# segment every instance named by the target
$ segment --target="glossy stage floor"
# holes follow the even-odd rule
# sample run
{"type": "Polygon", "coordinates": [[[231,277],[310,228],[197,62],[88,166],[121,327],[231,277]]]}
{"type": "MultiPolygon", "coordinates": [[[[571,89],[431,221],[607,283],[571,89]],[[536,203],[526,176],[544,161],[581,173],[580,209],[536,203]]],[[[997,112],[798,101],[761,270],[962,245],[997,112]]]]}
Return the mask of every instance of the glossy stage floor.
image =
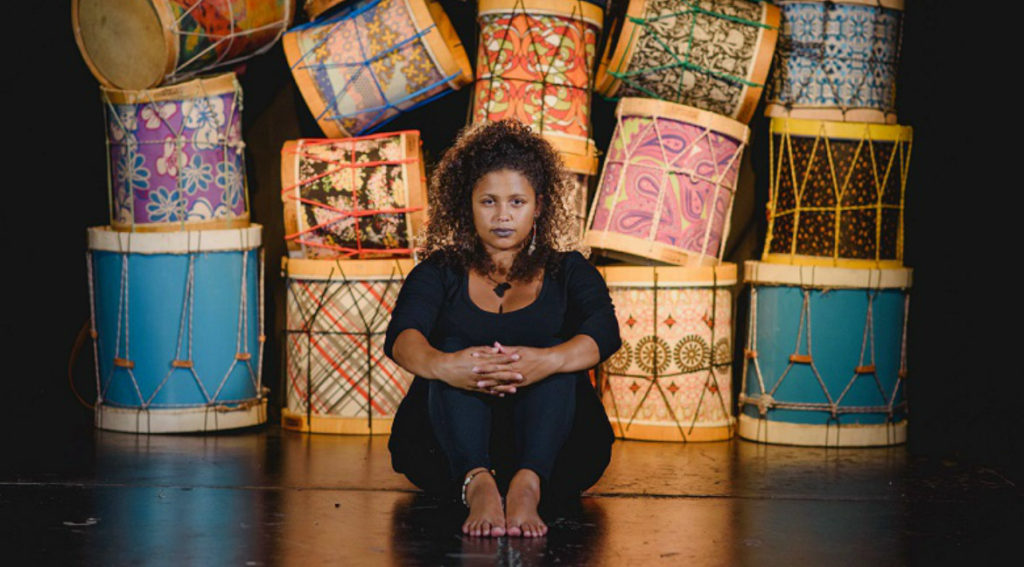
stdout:
{"type": "Polygon", "coordinates": [[[1007,559],[1024,534],[1022,491],[994,470],[908,457],[905,448],[831,450],[759,445],[741,441],[689,445],[617,441],[612,463],[602,480],[578,502],[549,511],[550,534],[538,540],[468,538],[457,532],[466,512],[461,506],[422,495],[391,469],[385,438],[310,436],[270,428],[215,436],[139,436],[87,430],[43,442],[5,462],[0,473],[0,528],[6,565],[554,565],[845,565],[960,564],[1007,559]]]}

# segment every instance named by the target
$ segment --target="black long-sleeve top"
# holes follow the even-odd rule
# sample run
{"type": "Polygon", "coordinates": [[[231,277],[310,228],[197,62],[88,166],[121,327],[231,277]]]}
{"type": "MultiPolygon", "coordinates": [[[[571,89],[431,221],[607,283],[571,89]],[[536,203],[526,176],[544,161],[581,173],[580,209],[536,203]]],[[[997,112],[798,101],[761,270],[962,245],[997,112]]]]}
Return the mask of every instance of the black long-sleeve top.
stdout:
{"type": "Polygon", "coordinates": [[[581,334],[590,336],[596,342],[602,362],[621,347],[619,328],[607,287],[599,272],[578,252],[564,253],[559,270],[545,274],[541,291],[534,302],[520,309],[503,313],[486,312],[471,301],[468,289],[468,272],[442,265],[440,256],[435,254],[415,267],[408,275],[398,297],[386,335],[384,353],[393,359],[393,346],[398,334],[410,328],[419,330],[434,348],[449,353],[475,346],[490,346],[496,341],[509,346],[553,347],[581,334]]]}

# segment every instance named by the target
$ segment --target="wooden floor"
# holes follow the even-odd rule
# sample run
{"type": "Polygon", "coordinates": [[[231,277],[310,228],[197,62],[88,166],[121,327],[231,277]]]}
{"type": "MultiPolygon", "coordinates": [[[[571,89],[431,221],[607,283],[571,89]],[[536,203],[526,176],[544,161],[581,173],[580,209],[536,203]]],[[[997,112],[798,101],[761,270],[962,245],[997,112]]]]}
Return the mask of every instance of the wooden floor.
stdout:
{"type": "Polygon", "coordinates": [[[910,459],[903,447],[865,450],[829,450],[757,445],[740,441],[688,445],[617,441],[611,466],[601,481],[583,499],[549,513],[550,534],[540,540],[467,538],[457,532],[466,509],[420,494],[402,476],[392,473],[385,438],[310,436],[270,428],[219,436],[139,436],[87,430],[26,444],[0,466],[0,533],[7,565],[610,565],[921,565],[1002,562],[1024,534],[1022,492],[996,471],[943,462],[910,459]]]}

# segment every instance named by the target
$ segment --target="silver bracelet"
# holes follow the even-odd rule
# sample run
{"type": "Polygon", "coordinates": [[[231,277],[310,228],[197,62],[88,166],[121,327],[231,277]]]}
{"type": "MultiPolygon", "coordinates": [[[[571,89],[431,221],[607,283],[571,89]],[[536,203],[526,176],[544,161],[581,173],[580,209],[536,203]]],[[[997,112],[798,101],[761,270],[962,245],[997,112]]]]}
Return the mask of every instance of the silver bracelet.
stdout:
{"type": "Polygon", "coordinates": [[[487,472],[494,476],[495,476],[495,471],[488,469],[480,469],[470,474],[467,475],[462,485],[461,494],[461,501],[466,507],[470,507],[467,500],[467,490],[469,485],[475,476],[483,472],[487,472]]]}

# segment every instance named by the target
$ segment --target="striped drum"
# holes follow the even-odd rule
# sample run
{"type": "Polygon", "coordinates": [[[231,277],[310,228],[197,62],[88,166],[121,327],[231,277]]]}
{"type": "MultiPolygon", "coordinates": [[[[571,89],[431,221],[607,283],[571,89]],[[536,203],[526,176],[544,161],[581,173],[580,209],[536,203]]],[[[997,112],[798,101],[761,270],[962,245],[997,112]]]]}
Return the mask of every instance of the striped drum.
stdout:
{"type": "Polygon", "coordinates": [[[408,390],[413,376],[384,355],[382,348],[391,312],[405,276],[413,267],[413,260],[326,260],[288,259],[285,264],[288,281],[286,327],[286,404],[282,419],[284,428],[318,433],[389,434],[395,411],[408,390]]]}
{"type": "Polygon", "coordinates": [[[902,22],[904,0],[777,0],[782,12],[782,26],[772,80],[767,97],[766,115],[820,120],[889,123],[896,123],[896,75],[901,46],[902,22]]]}
{"type": "Polygon", "coordinates": [[[906,375],[906,330],[912,272],[909,268],[870,270],[807,266],[792,266],[746,262],[744,280],[751,284],[750,309],[740,403],[739,436],[764,443],[823,446],[874,446],[898,444],[906,440],[907,410],[904,394],[906,375]]]}
{"type": "Polygon", "coordinates": [[[101,227],[88,229],[88,260],[93,333],[97,374],[96,426],[103,429],[144,433],[170,433],[221,430],[257,425],[266,421],[266,401],[261,381],[263,335],[261,226],[254,225],[241,229],[162,233],[124,233],[101,227]]]}
{"type": "Polygon", "coordinates": [[[622,438],[667,441],[711,441],[731,438],[734,428],[732,405],[732,287],[736,282],[736,265],[727,263],[716,267],[659,267],[613,266],[599,268],[606,279],[619,321],[623,346],[601,366],[604,405],[616,434],[622,438]]]}

